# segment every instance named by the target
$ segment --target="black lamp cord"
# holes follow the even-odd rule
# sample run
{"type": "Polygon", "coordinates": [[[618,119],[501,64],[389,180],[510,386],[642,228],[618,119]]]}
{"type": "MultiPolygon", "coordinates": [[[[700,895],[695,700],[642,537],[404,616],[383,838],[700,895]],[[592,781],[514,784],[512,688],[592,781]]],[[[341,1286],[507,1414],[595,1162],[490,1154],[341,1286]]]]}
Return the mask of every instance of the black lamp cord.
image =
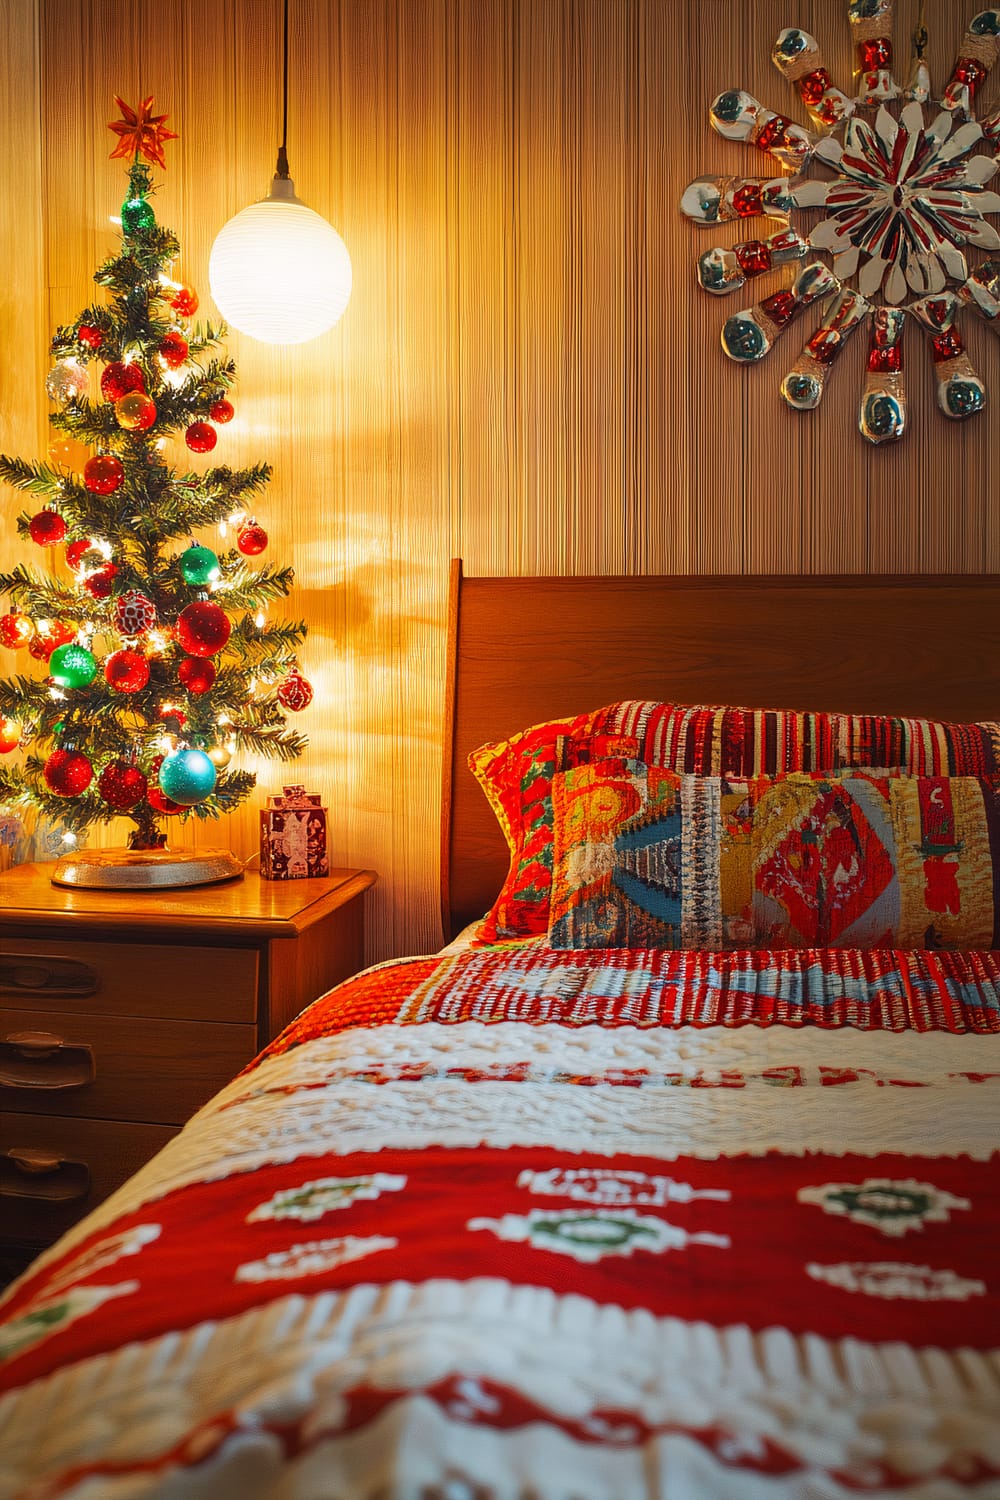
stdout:
{"type": "Polygon", "coordinates": [[[284,0],[283,9],[283,85],[282,108],[282,136],[278,151],[276,175],[282,179],[289,179],[290,175],[286,148],[287,140],[288,86],[288,0],[284,0]]]}

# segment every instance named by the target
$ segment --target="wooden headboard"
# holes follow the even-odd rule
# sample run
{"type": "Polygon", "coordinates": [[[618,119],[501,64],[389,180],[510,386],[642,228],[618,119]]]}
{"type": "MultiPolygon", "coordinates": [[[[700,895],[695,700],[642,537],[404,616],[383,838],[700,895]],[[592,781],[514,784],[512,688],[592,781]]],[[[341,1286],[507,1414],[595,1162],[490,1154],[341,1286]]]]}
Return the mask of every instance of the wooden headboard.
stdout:
{"type": "Polygon", "coordinates": [[[446,937],[485,913],[499,889],[508,865],[507,848],[490,806],[466,764],[470,750],[547,718],[574,715],[625,698],[931,717],[961,721],[1000,718],[1000,576],[721,576],[468,578],[457,561],[452,564],[442,830],[442,913],[446,937]]]}

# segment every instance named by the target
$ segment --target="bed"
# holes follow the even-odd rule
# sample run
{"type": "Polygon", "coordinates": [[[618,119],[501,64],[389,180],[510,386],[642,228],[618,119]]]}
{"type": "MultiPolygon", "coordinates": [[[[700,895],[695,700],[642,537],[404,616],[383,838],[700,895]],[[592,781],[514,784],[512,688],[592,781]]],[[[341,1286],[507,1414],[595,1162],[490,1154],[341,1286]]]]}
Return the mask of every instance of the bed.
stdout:
{"type": "Polygon", "coordinates": [[[220,1500],[528,1500],[844,1500],[861,1495],[927,1500],[1000,1496],[1000,1186],[1000,986],[992,860],[998,850],[1000,578],[470,579],[453,565],[442,835],[442,949],[368,969],[312,1005],[154,1160],[35,1263],[0,1304],[0,1495],[26,1500],[220,1500]],[[880,816],[919,817],[920,870],[856,892],[884,853],[880,816]],[[774,863],[775,817],[792,797],[839,811],[774,863]],[[794,889],[827,853],[816,902],[791,902],[794,889]],[[843,810],[869,811],[865,840],[843,810]]]}

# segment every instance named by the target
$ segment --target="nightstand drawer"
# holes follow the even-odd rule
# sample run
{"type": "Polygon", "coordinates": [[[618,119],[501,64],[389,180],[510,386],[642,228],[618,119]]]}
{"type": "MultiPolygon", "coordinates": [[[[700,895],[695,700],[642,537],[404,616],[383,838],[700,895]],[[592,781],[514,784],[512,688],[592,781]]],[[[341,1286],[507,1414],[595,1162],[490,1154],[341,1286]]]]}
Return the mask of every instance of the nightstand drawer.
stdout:
{"type": "Polygon", "coordinates": [[[94,1014],[72,1015],[53,1011],[5,1010],[0,1011],[0,1096],[5,1108],[37,1114],[182,1124],[253,1057],[257,1048],[254,1026],[112,1017],[94,1014]]]}
{"type": "Polygon", "coordinates": [[[10,1007],[77,1013],[82,1007],[91,1013],[251,1023],[255,1021],[259,954],[256,949],[56,940],[5,936],[0,947],[0,1002],[10,1007]]]}
{"type": "Polygon", "coordinates": [[[4,1114],[4,1142],[0,1152],[0,1220],[5,1240],[23,1240],[41,1245],[49,1243],[104,1199],[158,1151],[178,1132],[162,1126],[101,1121],[54,1119],[23,1114],[4,1114]]]}

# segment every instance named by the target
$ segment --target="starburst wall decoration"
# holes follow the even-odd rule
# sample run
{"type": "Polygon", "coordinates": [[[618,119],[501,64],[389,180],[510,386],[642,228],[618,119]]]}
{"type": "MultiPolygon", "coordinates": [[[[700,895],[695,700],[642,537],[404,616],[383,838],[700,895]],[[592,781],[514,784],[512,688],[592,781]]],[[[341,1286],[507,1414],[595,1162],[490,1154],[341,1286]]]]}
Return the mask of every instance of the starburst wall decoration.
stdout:
{"type": "Polygon", "coordinates": [[[690,183],[681,200],[681,210],[701,227],[764,216],[781,225],[770,237],[707,250],[697,258],[698,279],[704,291],[721,296],[742,290],[750,279],[783,264],[798,266],[791,285],[726,318],[721,334],[723,352],[740,365],[761,362],[797,315],[812,304],[821,303],[821,320],[780,382],[781,397],[797,412],[819,407],[830,371],[854,330],[867,323],[869,343],[858,421],[861,434],[874,445],[901,439],[908,424],[903,368],[903,330],[908,320],[925,331],[937,381],[937,405],[947,418],[962,421],[984,410],[988,394],[965,349],[957,320],[969,308],[1000,333],[1000,256],[1000,235],[989,219],[1000,212],[1000,195],[985,188],[1000,164],[1000,108],[978,120],[973,115],[975,97],[1000,52],[1000,9],[983,10],[970,21],[950,78],[939,100],[934,100],[924,54],[926,31],[918,26],[909,81],[901,88],[892,74],[892,0],[849,0],[847,11],[855,46],[854,96],[834,87],[816,39],[798,27],[781,31],[771,55],[778,70],[795,86],[816,130],[769,110],[743,89],[723,91],[710,105],[710,125],[728,140],[751,143],[784,171],[772,177],[701,177],[690,183]],[[818,211],[823,215],[811,223],[801,216],[818,211]]]}

